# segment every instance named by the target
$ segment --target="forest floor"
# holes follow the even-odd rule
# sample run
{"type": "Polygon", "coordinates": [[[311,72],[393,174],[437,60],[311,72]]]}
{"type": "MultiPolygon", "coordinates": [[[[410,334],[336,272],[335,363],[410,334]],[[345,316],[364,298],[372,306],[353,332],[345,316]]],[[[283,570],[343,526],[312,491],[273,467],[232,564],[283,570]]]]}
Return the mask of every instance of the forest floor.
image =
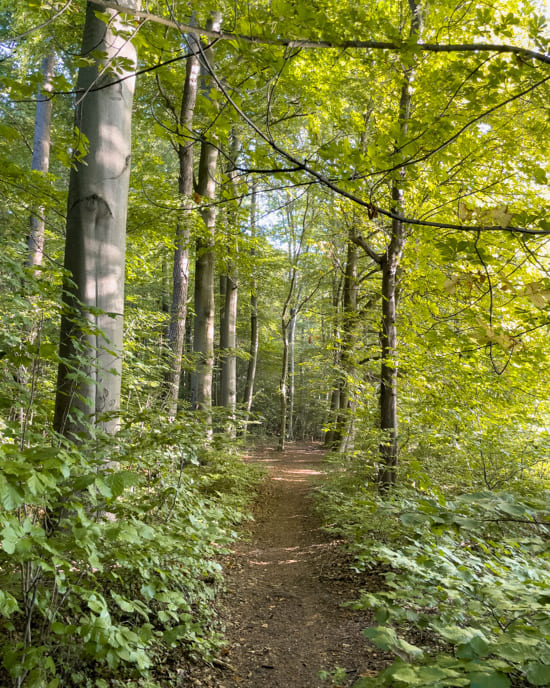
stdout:
{"type": "Polygon", "coordinates": [[[373,623],[367,612],[356,612],[342,605],[357,598],[361,587],[379,588],[377,577],[357,576],[350,567],[351,559],[342,547],[343,543],[324,531],[312,503],[313,492],[326,473],[322,463],[323,453],[317,445],[291,445],[283,454],[264,447],[256,449],[247,460],[265,465],[269,475],[260,491],[251,525],[223,562],[226,579],[226,589],[219,603],[222,622],[226,629],[227,645],[222,660],[214,667],[192,667],[183,685],[222,688],[240,686],[247,688],[327,688],[332,682],[319,679],[319,672],[340,667],[346,671],[346,678],[333,685],[350,686],[361,676],[373,676],[388,663],[388,656],[375,648],[362,636],[361,630],[373,623]]]}

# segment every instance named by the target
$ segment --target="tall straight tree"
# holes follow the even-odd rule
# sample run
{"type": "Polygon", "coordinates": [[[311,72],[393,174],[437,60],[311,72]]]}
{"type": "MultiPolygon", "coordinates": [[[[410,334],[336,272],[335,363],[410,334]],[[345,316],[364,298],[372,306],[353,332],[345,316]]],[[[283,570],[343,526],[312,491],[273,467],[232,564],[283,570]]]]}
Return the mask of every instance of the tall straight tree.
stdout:
{"type": "MultiPolygon", "coordinates": [[[[357,322],[357,300],[358,284],[357,275],[358,253],[356,244],[349,238],[347,245],[347,253],[342,296],[342,311],[339,394],[337,426],[335,440],[340,446],[340,451],[344,451],[350,442],[352,431],[353,420],[351,410],[350,380],[354,373],[353,352],[357,322]]],[[[350,235],[354,234],[354,230],[350,230],[350,235]]]]}
{"type": "MultiPolygon", "coordinates": [[[[225,274],[220,275],[224,287],[223,292],[224,296],[220,326],[221,403],[227,410],[230,417],[234,419],[237,398],[236,351],[236,336],[238,293],[238,279],[236,262],[237,240],[239,218],[236,203],[231,203],[228,215],[227,257],[225,274]]],[[[235,168],[240,146],[237,134],[233,130],[230,142],[229,167],[227,174],[231,196],[237,198],[237,172],[235,168]]],[[[234,434],[234,425],[228,430],[234,434]]]]}
{"type": "Polygon", "coordinates": [[[195,36],[189,36],[188,41],[190,52],[186,66],[186,76],[180,106],[178,120],[178,133],[181,138],[178,143],[178,158],[179,164],[178,191],[182,202],[181,214],[176,227],[175,246],[173,268],[173,284],[168,343],[170,354],[169,367],[165,378],[167,407],[170,416],[175,416],[178,402],[187,312],[187,303],[189,279],[189,253],[190,231],[192,222],[194,169],[194,138],[183,139],[192,129],[198,86],[200,68],[197,42],[195,36]]]}
{"type": "MultiPolygon", "coordinates": [[[[403,187],[404,169],[400,169],[394,178],[391,189],[392,208],[396,216],[392,219],[391,238],[386,252],[382,260],[382,304],[380,426],[382,433],[380,449],[381,464],[379,478],[379,488],[382,493],[395,484],[398,455],[398,425],[397,402],[398,361],[397,350],[398,345],[397,334],[398,271],[406,241],[405,225],[402,221],[405,200],[403,187]]],[[[411,104],[413,70],[411,66],[406,66],[404,72],[400,97],[398,123],[401,134],[405,137],[408,132],[411,104]]],[[[411,15],[410,39],[417,39],[420,31],[420,12],[415,0],[409,0],[411,15]]]]}
{"type": "MultiPolygon", "coordinates": [[[[80,136],[85,137],[88,149],[84,159],[76,164],[70,175],[65,246],[65,268],[69,278],[65,280],[63,296],[65,311],[61,322],[60,353],[54,423],[55,430],[74,437],[86,431],[87,423],[93,422],[108,433],[114,433],[118,426],[122,357],[126,222],[131,153],[131,121],[135,80],[136,52],[131,41],[134,29],[119,12],[87,2],[81,55],[90,59],[90,64],[81,68],[78,76],[75,124],[80,136]],[[116,60],[116,72],[111,68],[116,60]]],[[[139,9],[139,0],[127,0],[128,8],[139,9]]]]}
{"type": "MultiPolygon", "coordinates": [[[[216,211],[214,205],[207,203],[216,195],[216,177],[218,153],[217,141],[204,138],[201,144],[197,190],[198,195],[205,201],[201,214],[204,226],[196,246],[195,281],[194,301],[195,307],[194,340],[194,352],[196,356],[196,368],[193,378],[193,408],[204,411],[210,416],[212,404],[212,390],[214,359],[214,325],[215,309],[214,286],[215,248],[215,233],[216,211]]],[[[201,50],[202,62],[202,89],[204,97],[208,98],[211,86],[209,68],[213,68],[213,52],[211,48],[201,50]]],[[[221,25],[221,15],[217,12],[209,23],[209,28],[214,31],[218,31],[221,25]]]]}
{"type": "MultiPolygon", "coordinates": [[[[397,400],[398,365],[397,313],[398,295],[398,272],[401,262],[406,240],[406,226],[403,221],[405,200],[404,195],[404,187],[405,167],[396,169],[391,185],[391,204],[393,215],[388,243],[384,252],[378,255],[363,237],[356,235],[354,239],[380,267],[382,272],[382,311],[380,340],[381,345],[380,394],[380,425],[381,437],[379,450],[380,462],[378,485],[380,493],[385,493],[395,484],[397,476],[398,450],[398,423],[397,400]]],[[[403,76],[401,84],[397,123],[400,135],[406,137],[408,132],[412,95],[413,65],[403,66],[403,76]]],[[[420,33],[421,19],[419,8],[414,0],[408,0],[411,16],[409,39],[416,39],[420,33]]],[[[397,156],[402,152],[396,151],[397,156]]]]}
{"type": "MultiPolygon", "coordinates": [[[[243,402],[246,414],[245,427],[246,432],[248,420],[251,412],[254,393],[254,388],[257,365],[259,341],[258,318],[258,306],[257,281],[254,269],[251,278],[250,301],[250,339],[249,354],[245,387],[243,395],[243,402]]],[[[254,179],[252,182],[252,189],[250,213],[250,227],[252,243],[252,247],[250,251],[252,261],[256,253],[254,245],[256,237],[257,192],[257,183],[254,179]]]]}
{"type": "MultiPolygon", "coordinates": [[[[52,88],[52,80],[56,58],[55,53],[51,52],[43,58],[41,67],[43,79],[37,98],[32,160],[32,169],[46,175],[49,169],[51,138],[52,98],[48,93],[52,88]]],[[[28,240],[27,266],[40,266],[42,262],[44,249],[45,209],[43,205],[30,215],[30,230],[28,240]]]]}

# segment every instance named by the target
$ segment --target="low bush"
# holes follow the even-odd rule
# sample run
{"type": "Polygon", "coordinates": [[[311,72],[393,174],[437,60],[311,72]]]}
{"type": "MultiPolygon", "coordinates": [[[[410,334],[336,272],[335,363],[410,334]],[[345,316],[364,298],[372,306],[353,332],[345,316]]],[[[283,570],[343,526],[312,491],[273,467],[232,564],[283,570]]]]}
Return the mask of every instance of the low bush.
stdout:
{"type": "Polygon", "coordinates": [[[0,455],[0,650],[3,659],[3,685],[31,688],[79,685],[100,688],[122,681],[123,685],[156,686],[156,669],[174,648],[207,660],[221,641],[212,616],[212,600],[222,576],[217,558],[235,536],[234,525],[247,516],[245,507],[257,474],[223,449],[204,451],[200,420],[184,416],[176,423],[148,414],[128,422],[115,439],[99,438],[78,448],[57,442],[20,448],[16,440],[17,424],[4,426],[0,455]]]}
{"type": "Polygon", "coordinates": [[[550,551],[548,541],[550,514],[547,497],[526,498],[503,492],[475,492],[447,498],[442,493],[402,489],[383,500],[358,482],[350,489],[349,475],[345,477],[348,487],[346,494],[341,493],[338,474],[323,493],[323,510],[334,528],[345,535],[356,557],[358,569],[379,569],[385,581],[384,590],[375,592],[364,591],[353,607],[374,610],[377,625],[365,630],[365,636],[381,648],[394,653],[395,661],[375,678],[361,678],[354,688],[420,686],[432,688],[467,686],[474,688],[507,688],[511,686],[550,686],[550,551]]]}

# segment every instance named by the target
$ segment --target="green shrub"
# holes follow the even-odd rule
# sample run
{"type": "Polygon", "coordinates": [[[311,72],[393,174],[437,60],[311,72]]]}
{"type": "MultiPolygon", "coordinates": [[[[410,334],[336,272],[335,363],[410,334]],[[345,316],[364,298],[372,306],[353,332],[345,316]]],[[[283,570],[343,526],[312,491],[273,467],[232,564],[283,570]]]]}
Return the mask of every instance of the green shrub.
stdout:
{"type": "Polygon", "coordinates": [[[377,625],[365,630],[365,635],[379,647],[392,652],[397,660],[374,678],[362,678],[355,684],[356,688],[399,686],[502,688],[510,686],[550,686],[550,553],[548,547],[550,516],[547,498],[529,499],[502,492],[477,492],[446,499],[443,495],[402,490],[382,501],[366,488],[357,487],[341,496],[333,483],[324,494],[330,498],[330,518],[335,527],[347,537],[355,554],[358,568],[381,570],[385,583],[384,590],[375,592],[364,591],[353,607],[374,610],[377,625]]]}
{"type": "Polygon", "coordinates": [[[10,680],[14,686],[53,688],[82,684],[84,674],[91,686],[113,685],[104,681],[136,679],[139,685],[154,685],[152,669],[173,647],[183,646],[186,652],[208,659],[221,640],[212,619],[212,600],[222,575],[216,559],[235,535],[232,526],[244,517],[243,507],[256,474],[222,451],[208,454],[199,464],[201,427],[188,417],[175,424],[151,414],[129,422],[115,439],[102,438],[82,447],[41,445],[20,449],[6,426],[0,452],[0,646],[5,674],[3,684],[10,680]],[[223,494],[216,488],[223,479],[223,494]]]}

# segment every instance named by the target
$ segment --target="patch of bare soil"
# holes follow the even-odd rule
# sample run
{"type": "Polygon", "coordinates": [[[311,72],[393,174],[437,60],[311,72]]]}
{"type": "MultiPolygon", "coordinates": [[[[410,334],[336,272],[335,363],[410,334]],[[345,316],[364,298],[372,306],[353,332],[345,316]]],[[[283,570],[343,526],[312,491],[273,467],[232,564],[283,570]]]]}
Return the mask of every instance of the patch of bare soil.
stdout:
{"type": "Polygon", "coordinates": [[[357,598],[360,582],[350,571],[348,558],[338,541],[322,530],[320,521],[311,504],[311,492],[323,477],[322,452],[314,446],[291,446],[283,455],[272,449],[256,450],[250,460],[266,464],[270,477],[261,493],[255,518],[250,530],[250,538],[237,543],[224,565],[227,589],[222,599],[220,612],[226,628],[228,645],[222,661],[215,667],[193,667],[185,685],[219,688],[238,686],[246,688],[319,688],[331,684],[319,679],[319,671],[340,667],[346,670],[346,678],[337,685],[349,686],[362,675],[375,675],[387,662],[387,658],[364,639],[360,632],[373,621],[365,612],[358,612],[342,607],[343,603],[357,598]]]}

